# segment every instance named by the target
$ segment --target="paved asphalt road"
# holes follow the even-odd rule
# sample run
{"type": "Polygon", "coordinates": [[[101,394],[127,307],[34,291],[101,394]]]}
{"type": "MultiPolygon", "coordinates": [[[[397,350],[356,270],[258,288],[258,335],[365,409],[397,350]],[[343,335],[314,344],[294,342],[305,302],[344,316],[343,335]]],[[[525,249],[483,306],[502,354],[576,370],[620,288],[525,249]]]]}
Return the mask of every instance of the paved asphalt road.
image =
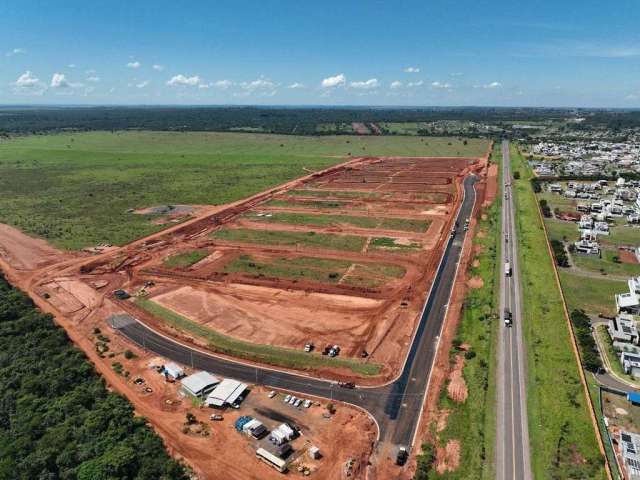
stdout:
{"type": "Polygon", "coordinates": [[[527,422],[525,356],[521,326],[521,314],[520,281],[518,263],[515,212],[511,188],[511,173],[508,141],[502,141],[504,195],[502,213],[502,245],[501,280],[500,284],[501,298],[500,302],[502,321],[500,328],[498,355],[498,377],[497,428],[496,436],[497,448],[497,463],[496,472],[498,480],[507,480],[516,479],[531,480],[529,439],[527,422]],[[507,310],[513,315],[513,323],[511,327],[505,326],[504,319],[507,310]],[[511,264],[511,275],[506,275],[506,262],[511,264]]]}
{"type": "MultiPolygon", "coordinates": [[[[380,441],[398,445],[411,446],[421,412],[422,403],[428,386],[433,361],[456,273],[465,235],[463,228],[458,228],[456,234],[449,239],[432,288],[428,297],[404,367],[400,376],[393,383],[380,387],[347,389],[339,387],[335,382],[261,367],[257,367],[214,356],[175,341],[152,330],[133,318],[119,318],[110,320],[113,326],[131,340],[148,350],[174,361],[223,376],[230,377],[247,382],[300,393],[352,403],[367,410],[376,420],[380,429],[380,441]]],[[[464,180],[464,198],[457,217],[460,225],[471,215],[476,197],[474,185],[478,177],[471,175],[464,180]]]]}

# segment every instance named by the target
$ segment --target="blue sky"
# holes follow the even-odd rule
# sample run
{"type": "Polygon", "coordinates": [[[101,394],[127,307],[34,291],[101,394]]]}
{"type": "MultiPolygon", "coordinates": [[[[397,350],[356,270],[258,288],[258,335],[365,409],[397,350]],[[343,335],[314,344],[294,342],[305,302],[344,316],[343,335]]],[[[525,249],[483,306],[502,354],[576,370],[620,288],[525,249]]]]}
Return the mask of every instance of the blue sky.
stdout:
{"type": "Polygon", "coordinates": [[[526,2],[469,0],[369,1],[350,0],[317,2],[280,0],[210,1],[53,1],[4,0],[0,4],[0,56],[0,104],[188,104],[483,105],[640,107],[640,1],[620,0],[607,6],[603,1],[575,0],[526,2]]]}

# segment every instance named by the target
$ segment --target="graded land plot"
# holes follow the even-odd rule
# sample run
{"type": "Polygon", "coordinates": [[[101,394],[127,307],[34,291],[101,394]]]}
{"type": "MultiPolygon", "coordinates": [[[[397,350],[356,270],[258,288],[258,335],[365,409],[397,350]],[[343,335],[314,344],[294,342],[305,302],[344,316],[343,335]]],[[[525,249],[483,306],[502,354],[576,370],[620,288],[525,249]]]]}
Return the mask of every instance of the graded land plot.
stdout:
{"type": "Polygon", "coordinates": [[[162,229],[164,222],[158,222],[158,214],[138,215],[132,211],[160,205],[220,205],[240,199],[286,181],[346,161],[350,155],[459,155],[481,156],[488,146],[485,140],[470,140],[467,145],[448,145],[446,139],[434,138],[429,146],[414,138],[360,137],[340,136],[302,137],[242,133],[166,132],[87,132],[21,137],[0,142],[0,222],[9,224],[29,234],[44,238],[58,247],[74,250],[105,243],[120,245],[162,229]]]}
{"type": "Polygon", "coordinates": [[[282,257],[258,259],[257,257],[249,255],[241,255],[223,266],[221,270],[226,273],[236,273],[256,277],[272,277],[296,280],[309,280],[323,283],[338,284],[342,283],[358,287],[379,287],[385,285],[391,280],[403,277],[406,271],[402,266],[371,263],[356,263],[347,260],[329,259],[317,257],[302,257],[290,258],[282,257]]]}
{"type": "Polygon", "coordinates": [[[192,250],[184,252],[175,254],[170,256],[165,259],[163,263],[165,267],[172,268],[185,268],[189,267],[203,259],[209,255],[208,250],[192,250]]]}
{"type": "Polygon", "coordinates": [[[289,231],[258,230],[242,228],[229,228],[215,231],[211,236],[213,239],[234,242],[291,247],[299,246],[315,248],[323,248],[333,250],[360,251],[365,247],[366,237],[350,235],[339,235],[318,233],[311,231],[307,232],[289,231]]]}
{"type": "Polygon", "coordinates": [[[326,227],[331,227],[350,226],[365,229],[375,229],[395,230],[409,232],[425,232],[431,223],[427,220],[423,220],[400,218],[388,218],[373,216],[329,215],[324,215],[288,212],[277,212],[266,214],[262,212],[252,212],[244,215],[243,218],[254,221],[261,222],[326,227]]]}

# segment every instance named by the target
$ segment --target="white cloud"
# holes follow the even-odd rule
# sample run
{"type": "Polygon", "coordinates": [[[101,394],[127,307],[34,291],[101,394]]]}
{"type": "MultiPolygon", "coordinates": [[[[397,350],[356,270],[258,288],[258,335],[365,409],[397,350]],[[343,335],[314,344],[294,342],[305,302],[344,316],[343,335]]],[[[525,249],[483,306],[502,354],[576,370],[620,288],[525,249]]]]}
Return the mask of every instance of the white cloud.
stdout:
{"type": "Polygon", "coordinates": [[[88,77],[87,77],[86,81],[93,82],[98,82],[100,81],[100,77],[96,76],[97,75],[93,75],[88,77]]]}
{"type": "Polygon", "coordinates": [[[269,90],[274,88],[277,86],[274,82],[262,77],[250,82],[244,82],[240,83],[241,88],[250,92],[258,90],[269,90]]]}
{"type": "Polygon", "coordinates": [[[230,80],[224,79],[223,80],[219,80],[213,83],[213,85],[217,88],[223,89],[227,89],[233,85],[234,84],[230,80]]]}
{"type": "Polygon", "coordinates": [[[150,82],[147,80],[145,80],[141,82],[136,84],[136,88],[140,89],[144,88],[149,85],[150,82]]]}
{"type": "Polygon", "coordinates": [[[300,89],[304,88],[304,84],[296,82],[295,82],[291,84],[286,88],[293,89],[300,89]]]}
{"type": "Polygon", "coordinates": [[[337,75],[328,77],[322,80],[321,85],[324,88],[331,88],[341,86],[346,83],[346,79],[345,75],[341,73],[337,75]]]}
{"type": "Polygon", "coordinates": [[[423,85],[424,84],[423,80],[419,80],[419,81],[412,82],[408,82],[407,85],[407,87],[419,87],[423,85]]]}
{"type": "Polygon", "coordinates": [[[488,89],[494,89],[502,87],[502,84],[499,82],[495,81],[488,84],[484,85],[483,84],[483,88],[488,89]]]}
{"type": "Polygon", "coordinates": [[[401,81],[396,80],[396,81],[391,82],[390,87],[392,89],[398,89],[402,87],[403,85],[401,81]]]}
{"type": "Polygon", "coordinates": [[[67,67],[71,69],[76,68],[76,64],[70,63],[72,64],[68,64],[67,67]]]}
{"type": "Polygon", "coordinates": [[[413,67],[409,66],[411,67],[407,67],[402,70],[406,73],[418,73],[420,72],[420,68],[416,67],[413,67]]]}
{"type": "Polygon", "coordinates": [[[452,88],[452,85],[446,82],[443,82],[435,81],[431,83],[432,88],[439,89],[448,90],[452,88]]]}
{"type": "Polygon", "coordinates": [[[21,75],[17,79],[14,84],[16,87],[23,88],[33,88],[37,86],[41,83],[39,79],[33,75],[31,71],[27,71],[21,75]]]}
{"type": "Polygon", "coordinates": [[[51,80],[50,85],[51,88],[65,88],[69,87],[69,85],[64,74],[58,73],[54,73],[51,80]]]}
{"type": "Polygon", "coordinates": [[[157,64],[153,64],[155,65],[152,65],[153,70],[159,71],[163,71],[165,67],[163,65],[157,64]]]}
{"type": "Polygon", "coordinates": [[[134,61],[132,62],[128,62],[127,65],[128,68],[137,69],[141,66],[141,63],[138,61],[134,61]]]}
{"type": "Polygon", "coordinates": [[[378,80],[376,78],[372,78],[365,81],[359,81],[351,82],[349,86],[353,88],[366,90],[378,88],[379,84],[378,80]]]}
{"type": "Polygon", "coordinates": [[[185,77],[187,76],[180,74],[173,77],[168,81],[167,80],[167,85],[172,86],[199,86],[202,82],[201,78],[197,75],[189,77],[185,77]]]}
{"type": "Polygon", "coordinates": [[[199,90],[200,89],[209,89],[211,85],[212,84],[202,83],[198,85],[199,90]]]}
{"type": "Polygon", "coordinates": [[[50,87],[55,89],[64,88],[78,88],[84,85],[80,83],[75,83],[69,82],[64,74],[58,73],[54,73],[51,79],[50,87]]]}
{"type": "Polygon", "coordinates": [[[7,52],[6,51],[6,56],[9,57],[16,55],[27,53],[25,52],[27,51],[21,48],[15,48],[11,50],[7,52]]]}

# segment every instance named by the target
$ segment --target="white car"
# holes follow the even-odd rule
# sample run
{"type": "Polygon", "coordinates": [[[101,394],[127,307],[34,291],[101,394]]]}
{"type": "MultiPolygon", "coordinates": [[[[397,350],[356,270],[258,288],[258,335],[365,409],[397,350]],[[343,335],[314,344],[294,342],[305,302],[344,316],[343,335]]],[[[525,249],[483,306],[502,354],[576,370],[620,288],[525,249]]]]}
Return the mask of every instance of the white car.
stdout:
{"type": "Polygon", "coordinates": [[[312,404],[311,400],[308,400],[308,399],[304,401],[304,407],[309,409],[312,404]]]}
{"type": "Polygon", "coordinates": [[[289,403],[289,402],[291,399],[291,395],[286,395],[286,397],[284,399],[284,403],[289,403]]]}
{"type": "Polygon", "coordinates": [[[292,405],[294,405],[297,400],[298,400],[297,397],[294,396],[293,395],[288,403],[292,405]]]}
{"type": "Polygon", "coordinates": [[[269,398],[274,398],[276,396],[276,392],[272,390],[272,391],[269,392],[268,397],[269,398]]]}
{"type": "Polygon", "coordinates": [[[301,405],[302,401],[301,399],[297,399],[295,403],[294,404],[295,407],[299,407],[301,405]]]}

